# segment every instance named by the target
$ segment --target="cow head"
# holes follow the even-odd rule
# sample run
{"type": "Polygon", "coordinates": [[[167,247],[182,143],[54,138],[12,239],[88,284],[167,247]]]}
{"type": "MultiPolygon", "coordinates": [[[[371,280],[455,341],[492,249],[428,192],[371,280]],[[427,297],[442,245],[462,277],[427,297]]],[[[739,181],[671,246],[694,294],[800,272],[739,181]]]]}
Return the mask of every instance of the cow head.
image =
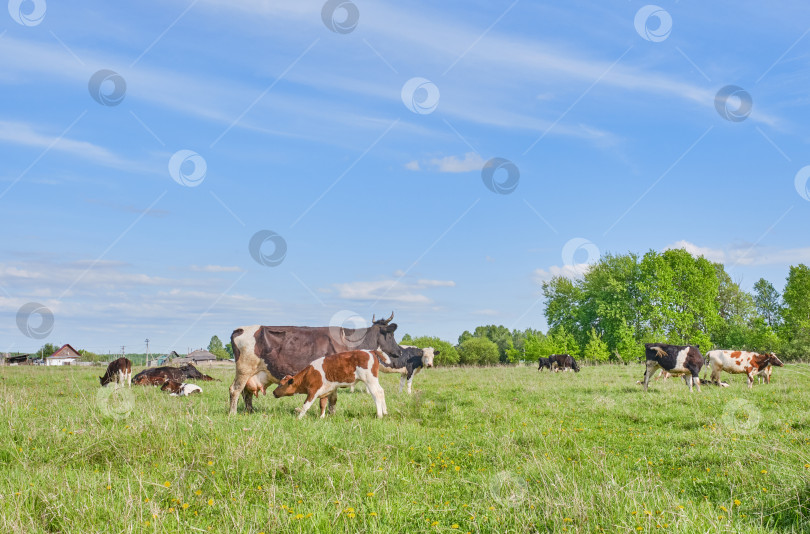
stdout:
{"type": "Polygon", "coordinates": [[[274,389],[273,393],[274,397],[278,398],[286,396],[290,396],[297,393],[297,384],[295,384],[295,378],[291,375],[286,375],[280,382],[278,386],[274,389]]]}
{"type": "Polygon", "coordinates": [[[172,393],[177,393],[181,388],[183,384],[177,381],[173,380],[169,380],[164,383],[161,387],[161,391],[168,391],[172,393]]]}
{"type": "Polygon", "coordinates": [[[101,387],[102,386],[104,386],[108,384],[112,380],[106,374],[105,376],[99,377],[101,387]]]}
{"type": "Polygon", "coordinates": [[[441,352],[436,350],[432,347],[428,347],[423,349],[422,350],[422,363],[425,368],[432,368],[434,364],[434,356],[441,352]]]}
{"type": "Polygon", "coordinates": [[[377,349],[394,356],[401,356],[402,350],[394,338],[394,332],[397,328],[397,323],[390,323],[394,315],[392,311],[391,316],[387,319],[374,320],[374,315],[372,319],[372,325],[368,330],[368,334],[376,337],[377,349]]]}
{"type": "Polygon", "coordinates": [[[782,361],[777,357],[775,353],[771,353],[767,355],[766,363],[771,365],[776,366],[782,367],[784,365],[782,361]]]}

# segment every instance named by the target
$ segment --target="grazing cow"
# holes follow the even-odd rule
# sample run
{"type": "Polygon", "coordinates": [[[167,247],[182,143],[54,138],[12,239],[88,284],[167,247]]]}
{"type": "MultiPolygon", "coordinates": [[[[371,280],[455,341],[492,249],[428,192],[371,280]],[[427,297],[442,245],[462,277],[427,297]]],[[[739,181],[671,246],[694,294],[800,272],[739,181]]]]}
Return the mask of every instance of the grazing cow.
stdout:
{"type": "Polygon", "coordinates": [[[216,379],[201,373],[191,364],[186,364],[178,368],[178,367],[165,366],[154,368],[148,368],[140,372],[133,378],[133,382],[137,385],[161,385],[170,380],[173,380],[181,383],[185,380],[198,380],[211,381],[216,379]]]}
{"type": "Polygon", "coordinates": [[[700,380],[698,375],[705,362],[698,347],[689,345],[683,346],[658,343],[647,343],[645,346],[646,368],[643,381],[644,391],[647,391],[650,379],[660,367],[671,375],[682,375],[691,392],[693,391],[693,385],[696,385],[699,392],[701,391],[700,380]]]}
{"type": "Polygon", "coordinates": [[[335,412],[338,388],[352,385],[358,380],[364,382],[376,405],[377,417],[381,418],[387,414],[384,392],[379,382],[378,377],[381,362],[391,363],[385,352],[377,350],[354,350],[335,354],[319,358],[313,361],[305,368],[293,376],[284,376],[272,394],[277,398],[293,395],[299,393],[307,395],[306,400],[297,418],[302,419],[316,398],[320,399],[321,419],[325,416],[328,401],[330,415],[335,412]]]}
{"type": "Polygon", "coordinates": [[[123,386],[125,383],[131,387],[132,377],[131,371],[132,367],[132,362],[125,357],[121,357],[109,363],[105,373],[102,377],[99,377],[101,386],[105,386],[111,383],[114,383],[123,386]]]}
{"type": "Polygon", "coordinates": [[[423,368],[429,368],[433,367],[434,356],[441,353],[432,347],[427,347],[423,349],[413,346],[401,346],[402,352],[400,356],[389,356],[391,361],[390,366],[384,362],[381,372],[392,373],[397,373],[401,375],[399,389],[400,394],[406,382],[408,395],[412,393],[412,381],[414,376],[423,368]]]}
{"type": "Polygon", "coordinates": [[[552,370],[551,363],[549,358],[540,357],[538,360],[538,371],[542,370],[544,368],[549,368],[549,370],[552,370]]]}
{"type": "Polygon", "coordinates": [[[235,379],[230,388],[230,414],[235,414],[240,393],[244,399],[246,412],[252,412],[252,397],[269,383],[277,383],[286,376],[295,374],[304,369],[314,360],[332,354],[353,350],[381,350],[391,356],[400,356],[401,350],[394,337],[397,324],[390,323],[393,318],[393,312],[388,319],[373,320],[369,328],[351,329],[339,327],[250,326],[238,328],[230,335],[236,364],[235,379]],[[259,373],[264,373],[261,379],[254,379],[254,390],[246,389],[248,382],[259,373]]]}
{"type": "Polygon", "coordinates": [[[757,379],[758,383],[762,383],[764,378],[765,383],[770,384],[772,371],[772,365],[768,364],[765,368],[758,371],[757,374],[757,379]]]}
{"type": "Polygon", "coordinates": [[[198,394],[202,393],[202,389],[196,385],[188,383],[183,383],[173,380],[169,380],[164,383],[161,388],[162,391],[169,391],[171,396],[188,396],[192,394],[198,394]]]}
{"type": "Polygon", "coordinates": [[[557,371],[562,368],[564,372],[565,371],[572,368],[575,372],[579,372],[580,369],[573,357],[568,354],[554,354],[549,356],[548,361],[549,359],[550,369],[557,371]],[[554,368],[554,363],[558,364],[556,368],[554,368]]]}
{"type": "Polygon", "coordinates": [[[732,374],[746,373],[748,377],[748,389],[752,388],[755,376],[761,373],[766,373],[766,377],[769,383],[770,373],[767,369],[771,366],[783,366],[783,362],[773,353],[767,354],[761,354],[753,352],[722,350],[712,350],[707,353],[711,370],[711,380],[715,383],[719,382],[720,372],[725,371],[732,374]]]}

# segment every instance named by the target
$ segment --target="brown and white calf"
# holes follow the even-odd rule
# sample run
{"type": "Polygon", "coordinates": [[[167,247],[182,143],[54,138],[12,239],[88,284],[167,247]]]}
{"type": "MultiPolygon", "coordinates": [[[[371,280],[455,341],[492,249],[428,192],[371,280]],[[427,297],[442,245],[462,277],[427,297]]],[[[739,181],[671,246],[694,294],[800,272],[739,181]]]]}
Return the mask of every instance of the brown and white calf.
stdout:
{"type": "Polygon", "coordinates": [[[105,373],[102,377],[99,377],[101,386],[105,386],[111,383],[117,384],[121,386],[125,384],[131,387],[132,375],[131,371],[132,367],[132,362],[125,357],[121,357],[109,363],[105,373]]]}
{"type": "Polygon", "coordinates": [[[316,398],[320,399],[321,417],[325,416],[328,401],[330,415],[335,412],[338,388],[352,386],[357,380],[364,382],[368,391],[374,400],[378,418],[382,418],[387,412],[384,393],[378,378],[381,361],[390,364],[390,359],[383,351],[357,350],[334,354],[316,359],[301,371],[292,376],[286,375],[272,393],[277,398],[299,394],[306,394],[306,400],[297,418],[302,419],[316,398]]]}
{"type": "Polygon", "coordinates": [[[771,365],[780,367],[784,365],[775,354],[761,354],[753,352],[724,350],[712,350],[707,353],[711,370],[711,380],[718,383],[721,371],[725,371],[732,374],[740,374],[745,373],[748,378],[748,388],[752,388],[755,376],[761,373],[766,373],[766,378],[769,383],[770,373],[766,371],[771,365]]]}
{"type": "Polygon", "coordinates": [[[198,385],[187,383],[183,383],[173,380],[168,380],[161,386],[161,391],[169,391],[171,396],[188,396],[194,394],[198,394],[202,393],[202,389],[198,385]]]}

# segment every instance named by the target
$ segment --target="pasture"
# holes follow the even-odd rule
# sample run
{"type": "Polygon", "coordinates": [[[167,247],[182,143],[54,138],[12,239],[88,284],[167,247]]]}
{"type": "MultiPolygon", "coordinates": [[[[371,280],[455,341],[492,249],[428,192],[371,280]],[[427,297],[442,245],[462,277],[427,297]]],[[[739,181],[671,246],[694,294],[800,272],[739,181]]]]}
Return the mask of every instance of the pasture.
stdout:
{"type": "Polygon", "coordinates": [[[0,367],[0,532],[275,532],[775,532],[807,532],[810,526],[810,367],[790,364],[774,372],[773,384],[746,389],[744,376],[730,377],[731,388],[703,387],[703,392],[690,395],[682,380],[652,382],[647,395],[634,383],[642,377],[643,366],[584,367],[580,374],[537,372],[536,367],[442,368],[422,371],[414,382],[414,395],[397,394],[398,375],[381,375],[390,416],[377,421],[369,394],[340,391],[336,415],[319,420],[314,408],[302,422],[293,417],[304,396],[255,399],[256,413],[226,416],[231,369],[202,370],[223,380],[201,384],[203,395],[177,399],[148,386],[121,393],[97,387],[102,368],[0,367]]]}

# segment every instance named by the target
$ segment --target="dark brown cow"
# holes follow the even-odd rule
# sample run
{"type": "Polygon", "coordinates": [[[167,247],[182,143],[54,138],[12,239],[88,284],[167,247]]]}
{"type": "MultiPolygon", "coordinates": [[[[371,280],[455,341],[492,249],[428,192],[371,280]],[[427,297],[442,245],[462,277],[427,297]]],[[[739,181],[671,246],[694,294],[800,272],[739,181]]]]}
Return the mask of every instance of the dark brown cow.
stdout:
{"type": "Polygon", "coordinates": [[[683,346],[658,343],[645,343],[646,369],[643,381],[644,390],[647,391],[649,380],[660,367],[672,375],[682,375],[691,392],[693,391],[693,385],[696,385],[699,392],[701,391],[700,380],[698,375],[705,362],[698,347],[687,345],[683,346]]]}
{"type": "Polygon", "coordinates": [[[389,319],[373,320],[369,328],[353,329],[338,327],[261,326],[257,325],[238,328],[230,335],[236,364],[235,380],[230,388],[230,414],[236,413],[240,393],[245,401],[246,411],[252,412],[252,396],[264,391],[267,383],[277,383],[287,375],[294,375],[308,366],[313,360],[332,354],[354,350],[381,350],[392,357],[401,355],[401,349],[393,335],[398,325],[390,323],[393,318],[393,311],[389,319]]]}
{"type": "Polygon", "coordinates": [[[185,364],[179,367],[166,366],[146,369],[137,374],[133,379],[133,383],[137,385],[161,385],[170,380],[183,383],[186,380],[200,380],[211,381],[216,379],[201,373],[191,364],[185,364]]]}
{"type": "Polygon", "coordinates": [[[105,373],[102,377],[99,377],[101,386],[105,386],[111,383],[114,383],[123,386],[125,383],[131,387],[132,377],[131,371],[132,367],[132,362],[125,357],[121,357],[109,363],[105,373]]]}
{"type": "Polygon", "coordinates": [[[572,368],[576,372],[580,372],[580,369],[573,357],[568,354],[551,354],[548,359],[550,368],[555,371],[561,369],[565,371],[572,368]],[[557,364],[557,369],[553,368],[555,363],[557,364]]]}

